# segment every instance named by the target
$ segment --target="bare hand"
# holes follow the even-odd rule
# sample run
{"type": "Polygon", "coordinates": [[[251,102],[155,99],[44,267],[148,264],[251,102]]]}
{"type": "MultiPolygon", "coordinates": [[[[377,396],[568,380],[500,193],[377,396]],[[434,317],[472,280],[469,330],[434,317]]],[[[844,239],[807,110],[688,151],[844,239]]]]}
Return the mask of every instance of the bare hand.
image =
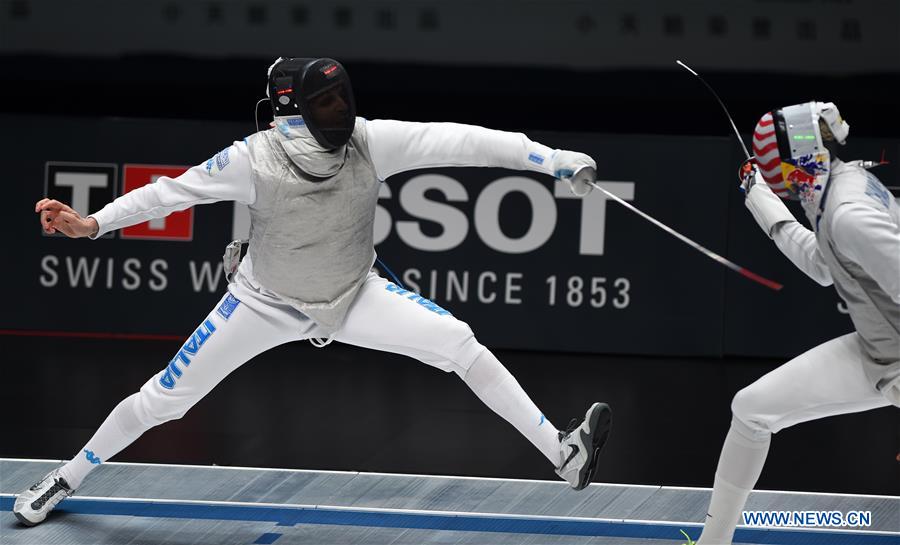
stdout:
{"type": "Polygon", "coordinates": [[[46,233],[53,234],[59,231],[71,238],[80,238],[96,234],[100,228],[93,218],[82,218],[75,210],[63,203],[53,199],[46,198],[36,202],[35,212],[40,213],[42,227],[46,233]]]}

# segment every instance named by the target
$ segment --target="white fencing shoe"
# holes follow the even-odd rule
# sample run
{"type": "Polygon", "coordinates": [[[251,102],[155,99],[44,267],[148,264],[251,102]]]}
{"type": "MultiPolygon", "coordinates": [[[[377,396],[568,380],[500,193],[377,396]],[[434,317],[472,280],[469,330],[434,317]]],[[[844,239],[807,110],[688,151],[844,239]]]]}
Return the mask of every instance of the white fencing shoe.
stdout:
{"type": "Polygon", "coordinates": [[[28,526],[34,526],[44,521],[50,511],[54,509],[57,504],[65,498],[72,495],[74,491],[59,474],[59,469],[55,469],[31,487],[19,494],[15,502],[13,510],[16,517],[24,524],[28,526]]]}
{"type": "Polygon", "coordinates": [[[559,432],[560,446],[560,464],[556,471],[559,476],[568,482],[576,490],[581,490],[589,484],[595,472],[599,457],[599,453],[608,438],[611,427],[611,411],[608,405],[604,403],[594,403],[588,410],[583,421],[579,423],[577,419],[573,419],[566,430],[559,432]]]}

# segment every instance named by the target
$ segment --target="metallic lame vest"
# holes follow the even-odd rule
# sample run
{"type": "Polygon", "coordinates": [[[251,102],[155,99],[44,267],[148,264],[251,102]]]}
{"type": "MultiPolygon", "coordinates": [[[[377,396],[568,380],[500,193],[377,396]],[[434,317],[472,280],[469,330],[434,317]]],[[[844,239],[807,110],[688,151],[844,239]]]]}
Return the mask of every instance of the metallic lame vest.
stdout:
{"type": "Polygon", "coordinates": [[[261,287],[283,298],[330,333],[338,328],[374,261],[373,229],[379,184],[369,153],[363,121],[358,120],[352,137],[347,145],[345,162],[336,175],[322,179],[307,175],[292,162],[280,143],[281,135],[274,129],[258,132],[247,139],[257,200],[249,207],[251,218],[249,253],[254,277],[261,287]]]}
{"type": "Polygon", "coordinates": [[[893,196],[874,175],[862,168],[838,162],[833,169],[820,206],[823,216],[816,234],[819,248],[831,272],[836,290],[846,304],[864,350],[873,361],[866,363],[866,374],[879,390],[900,375],[900,304],[893,302],[891,298],[863,268],[843,255],[834,245],[829,219],[838,207],[846,203],[863,203],[867,206],[885,211],[893,220],[894,225],[900,226],[900,208],[893,196]]]}

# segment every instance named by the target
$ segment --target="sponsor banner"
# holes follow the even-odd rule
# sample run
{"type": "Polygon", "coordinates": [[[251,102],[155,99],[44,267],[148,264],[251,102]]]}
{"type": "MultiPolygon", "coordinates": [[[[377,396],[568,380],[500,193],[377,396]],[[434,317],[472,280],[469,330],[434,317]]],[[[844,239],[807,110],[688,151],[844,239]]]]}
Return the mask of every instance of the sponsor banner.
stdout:
{"type": "Polygon", "coordinates": [[[232,239],[233,203],[218,203],[201,206],[105,235],[98,240],[71,240],[61,234],[44,235],[34,210],[34,203],[46,195],[71,204],[82,216],[96,211],[112,199],[164,176],[177,176],[189,166],[203,163],[228,143],[245,137],[253,127],[238,124],[176,121],[89,120],[72,118],[3,116],[4,126],[17,128],[0,135],[7,159],[7,215],[14,236],[8,239],[4,279],[10,293],[0,319],[0,329],[13,330],[158,335],[189,335],[221,297],[225,287],[220,258],[225,244],[232,239]]]}
{"type": "MultiPolygon", "coordinates": [[[[730,139],[535,133],[529,136],[552,147],[579,150],[596,157],[602,186],[700,243],[788,286],[777,294],[737,276],[595,191],[584,199],[575,198],[563,184],[541,174],[484,168],[439,169],[399,173],[382,185],[374,229],[378,255],[406,289],[416,291],[470,324],[483,344],[497,348],[698,356],[729,354],[788,356],[832,333],[849,330],[847,316],[839,312],[836,293],[801,277],[757,228],[736,191],[734,144],[730,139]],[[819,320],[809,328],[786,322],[778,335],[760,328],[808,308],[819,320]]],[[[226,169],[228,159],[217,152],[253,131],[252,125],[207,122],[67,119],[5,116],[6,124],[20,129],[0,136],[11,160],[7,163],[13,232],[6,254],[14,264],[3,272],[10,290],[0,324],[2,330],[188,336],[214,308],[229,314],[229,306],[217,307],[226,286],[220,258],[228,241],[246,236],[249,225],[247,208],[230,202],[200,206],[112,233],[94,241],[43,235],[32,205],[44,195],[66,201],[82,214],[97,210],[114,198],[165,176],[175,177],[192,165],[226,169]]]]}
{"type": "MultiPolygon", "coordinates": [[[[627,353],[713,355],[721,353],[724,270],[596,191],[581,199],[573,196],[566,185],[539,174],[491,169],[445,169],[396,175],[383,189],[379,224],[375,226],[378,254],[408,288],[417,291],[469,323],[483,343],[493,346],[544,350],[567,350],[627,353]]],[[[728,188],[708,178],[686,180],[677,175],[677,166],[685,147],[671,146],[672,138],[545,134],[533,133],[531,137],[550,146],[583,151],[598,159],[602,187],[719,251],[724,249],[727,208],[718,205],[698,214],[693,202],[698,194],[716,202],[724,202],[728,188]],[[696,185],[697,194],[685,184],[696,185]]],[[[686,143],[708,160],[710,169],[726,171],[730,157],[724,141],[697,138],[686,143]]]]}

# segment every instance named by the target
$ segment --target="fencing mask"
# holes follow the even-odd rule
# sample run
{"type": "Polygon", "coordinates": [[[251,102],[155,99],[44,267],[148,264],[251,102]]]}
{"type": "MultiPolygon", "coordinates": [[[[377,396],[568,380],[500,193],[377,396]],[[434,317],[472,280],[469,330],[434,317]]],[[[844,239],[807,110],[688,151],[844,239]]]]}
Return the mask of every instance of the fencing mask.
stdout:
{"type": "Polygon", "coordinates": [[[756,163],[764,179],[773,191],[782,198],[802,201],[807,204],[817,201],[830,173],[831,153],[828,148],[835,141],[843,145],[849,133],[849,126],[842,118],[834,103],[809,102],[779,109],[766,113],[754,128],[753,147],[756,163]]]}
{"type": "Polygon", "coordinates": [[[355,126],[356,110],[353,93],[349,78],[343,66],[335,60],[326,58],[289,58],[281,57],[269,68],[267,92],[277,123],[281,117],[289,125],[306,127],[319,145],[329,151],[339,148],[348,142],[355,126]]]}

